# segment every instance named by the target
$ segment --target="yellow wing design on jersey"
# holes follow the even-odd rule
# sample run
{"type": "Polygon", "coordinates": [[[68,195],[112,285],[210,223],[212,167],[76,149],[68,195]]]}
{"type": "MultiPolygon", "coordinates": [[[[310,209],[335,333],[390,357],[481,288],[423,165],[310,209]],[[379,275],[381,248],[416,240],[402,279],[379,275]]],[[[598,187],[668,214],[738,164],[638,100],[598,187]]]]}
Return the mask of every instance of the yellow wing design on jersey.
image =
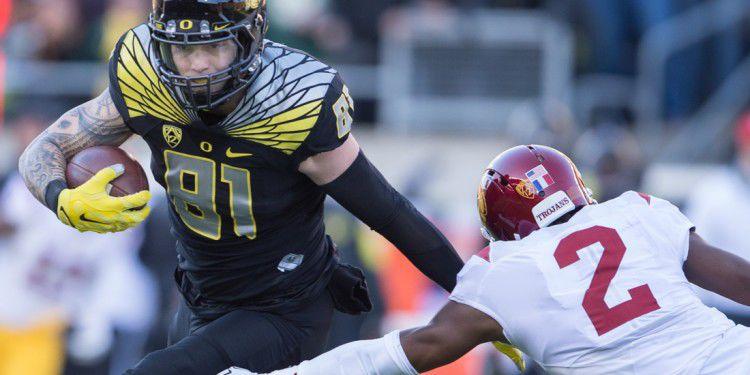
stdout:
{"type": "Polygon", "coordinates": [[[126,34],[119,52],[117,71],[117,77],[124,101],[128,111],[128,115],[132,118],[149,115],[168,122],[187,125],[191,122],[187,114],[178,104],[170,92],[160,80],[144,50],[143,45],[132,29],[126,34]]]}
{"type": "Polygon", "coordinates": [[[303,143],[310,133],[317,121],[322,107],[323,99],[314,101],[295,107],[271,117],[228,131],[229,135],[255,142],[277,149],[286,154],[292,154],[303,143]]]}

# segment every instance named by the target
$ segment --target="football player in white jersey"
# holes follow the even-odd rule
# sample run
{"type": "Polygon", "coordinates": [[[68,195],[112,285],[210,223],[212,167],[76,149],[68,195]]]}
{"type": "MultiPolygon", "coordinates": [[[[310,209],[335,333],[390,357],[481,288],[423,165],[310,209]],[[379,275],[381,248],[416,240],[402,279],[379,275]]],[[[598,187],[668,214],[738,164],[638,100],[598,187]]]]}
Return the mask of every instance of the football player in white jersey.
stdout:
{"type": "MultiPolygon", "coordinates": [[[[668,201],[630,191],[616,198],[596,205],[571,159],[549,147],[532,145],[515,147],[500,154],[486,169],[477,195],[485,232],[493,241],[490,246],[469,260],[458,276],[458,284],[445,307],[426,326],[389,334],[380,339],[350,343],[297,366],[273,374],[414,374],[450,363],[481,343],[499,341],[514,345],[552,374],[750,374],[750,329],[732,322],[717,310],[703,305],[690,288],[690,282],[750,306],[750,262],[704,243],[689,220],[668,201]]],[[[225,374],[248,374],[240,369],[228,369],[225,374]]]]}

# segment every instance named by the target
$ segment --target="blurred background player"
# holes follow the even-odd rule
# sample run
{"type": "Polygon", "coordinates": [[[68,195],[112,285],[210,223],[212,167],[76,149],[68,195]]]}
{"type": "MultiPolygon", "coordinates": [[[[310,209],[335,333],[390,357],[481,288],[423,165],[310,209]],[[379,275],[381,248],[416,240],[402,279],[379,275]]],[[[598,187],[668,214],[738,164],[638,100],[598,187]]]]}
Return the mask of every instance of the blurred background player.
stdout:
{"type": "Polygon", "coordinates": [[[93,144],[119,146],[133,134],[141,135],[152,151],[152,171],[169,196],[173,231],[178,239],[178,266],[173,274],[184,299],[170,334],[170,347],[151,353],[126,373],[162,374],[211,373],[236,363],[266,372],[312,356],[325,349],[333,309],[352,314],[370,311],[371,305],[362,271],[339,262],[334,245],[323,226],[323,202],[327,194],[394,244],[425,274],[449,292],[455,284],[455,275],[463,263],[445,237],[383,178],[362,152],[351,132],[354,104],[338,72],[308,55],[264,38],[268,24],[265,0],[154,0],[148,22],[127,31],[118,41],[110,59],[110,87],[96,98],[70,110],[38,137],[19,158],[19,170],[31,193],[54,212],[62,222],[82,231],[117,232],[137,226],[149,215],[148,190],[121,197],[109,196],[105,185],[123,172],[118,164],[101,170],[83,186],[67,188],[63,172],[68,158],[93,144]]]}
{"type": "MultiPolygon", "coordinates": [[[[118,350],[119,338],[123,333],[132,332],[142,336],[153,319],[154,300],[151,282],[144,267],[137,263],[137,251],[144,236],[139,230],[101,236],[89,233],[82,233],[62,225],[40,205],[30,203],[34,201],[17,172],[9,175],[0,193],[0,220],[4,228],[0,238],[0,294],[5,301],[0,307],[0,374],[34,373],[39,374],[60,374],[65,367],[82,369],[96,367],[100,373],[108,371],[108,365],[117,366],[118,360],[131,364],[141,353],[143,342],[129,342],[129,353],[118,350]]],[[[28,114],[14,120],[19,147],[25,147],[50,123],[45,116],[28,114]]]]}
{"type": "MultiPolygon", "coordinates": [[[[665,200],[632,191],[600,204],[593,200],[574,164],[564,154],[543,145],[517,146],[498,155],[485,170],[479,187],[478,208],[486,235],[492,244],[470,259],[459,274],[458,284],[449,301],[425,327],[392,332],[381,339],[349,343],[295,367],[272,373],[277,375],[350,374],[417,374],[449,363],[483,342],[500,341],[517,346],[548,372],[559,374],[589,373],[641,374],[645,373],[738,374],[750,372],[750,328],[735,324],[719,311],[705,306],[691,288],[690,282],[750,306],[750,262],[707,244],[695,231],[694,225],[674,206],[665,200]]],[[[241,369],[228,369],[223,375],[251,374],[241,369]]]]}

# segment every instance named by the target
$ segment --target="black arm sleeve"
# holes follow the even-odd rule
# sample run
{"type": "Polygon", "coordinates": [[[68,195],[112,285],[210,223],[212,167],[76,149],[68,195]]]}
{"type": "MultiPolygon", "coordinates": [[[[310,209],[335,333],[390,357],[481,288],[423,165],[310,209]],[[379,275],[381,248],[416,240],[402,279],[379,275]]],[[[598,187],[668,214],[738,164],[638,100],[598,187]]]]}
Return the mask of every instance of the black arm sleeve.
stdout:
{"type": "Polygon", "coordinates": [[[449,292],[455,287],[457,274],[463,266],[463,262],[447,239],[404,197],[394,189],[361,152],[350,167],[334,181],[322,186],[324,191],[363,222],[382,235],[392,243],[424,274],[449,292]]]}

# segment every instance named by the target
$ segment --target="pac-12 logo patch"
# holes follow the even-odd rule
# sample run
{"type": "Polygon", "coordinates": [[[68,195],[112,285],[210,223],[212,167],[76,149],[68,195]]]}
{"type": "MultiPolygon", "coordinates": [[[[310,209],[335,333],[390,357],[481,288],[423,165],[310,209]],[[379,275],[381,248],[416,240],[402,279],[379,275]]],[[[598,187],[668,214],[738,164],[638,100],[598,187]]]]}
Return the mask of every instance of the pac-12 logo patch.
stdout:
{"type": "Polygon", "coordinates": [[[171,125],[163,125],[162,133],[166,142],[171,148],[175,148],[180,144],[182,137],[182,130],[178,127],[171,125]]]}

